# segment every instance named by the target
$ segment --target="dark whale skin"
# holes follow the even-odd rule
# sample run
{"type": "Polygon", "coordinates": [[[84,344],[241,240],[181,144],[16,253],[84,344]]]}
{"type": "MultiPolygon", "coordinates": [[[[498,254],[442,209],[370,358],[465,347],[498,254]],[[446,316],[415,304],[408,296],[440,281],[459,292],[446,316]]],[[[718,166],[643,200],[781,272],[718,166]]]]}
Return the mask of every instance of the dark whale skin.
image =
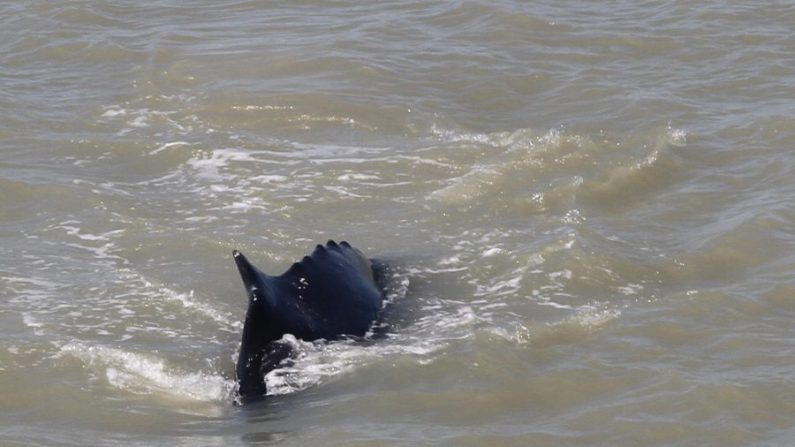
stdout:
{"type": "Polygon", "coordinates": [[[277,276],[267,275],[252,265],[243,254],[235,249],[233,256],[248,294],[249,302],[244,324],[240,351],[236,367],[239,403],[246,403],[263,398],[267,392],[264,376],[290,354],[290,348],[285,344],[276,342],[286,334],[291,334],[298,339],[309,341],[322,339],[331,340],[344,336],[363,337],[378,317],[383,304],[382,267],[377,261],[372,261],[345,241],[338,243],[331,240],[325,245],[318,245],[310,255],[295,263],[284,274],[277,276]]]}

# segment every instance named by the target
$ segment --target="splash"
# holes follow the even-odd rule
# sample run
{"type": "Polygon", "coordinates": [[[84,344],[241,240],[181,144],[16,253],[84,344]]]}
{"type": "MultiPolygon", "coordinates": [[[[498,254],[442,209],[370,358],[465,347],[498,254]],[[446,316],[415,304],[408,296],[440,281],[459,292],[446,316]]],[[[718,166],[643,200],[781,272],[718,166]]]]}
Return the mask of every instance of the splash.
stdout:
{"type": "Polygon", "coordinates": [[[687,133],[685,130],[672,127],[671,121],[667,125],[665,137],[667,142],[673,146],[678,147],[682,147],[686,146],[687,142],[687,133]]]}
{"type": "Polygon", "coordinates": [[[297,392],[350,373],[360,367],[376,362],[399,357],[409,357],[420,363],[430,362],[447,345],[443,341],[422,339],[414,337],[396,335],[387,340],[371,343],[363,343],[351,340],[328,342],[321,341],[309,342],[299,340],[287,333],[280,342],[289,344],[293,351],[293,358],[286,361],[278,368],[267,374],[265,378],[269,395],[283,395],[297,392]]]}
{"type": "Polygon", "coordinates": [[[187,372],[168,366],[165,360],[151,354],[136,353],[100,345],[87,345],[80,343],[69,343],[61,348],[59,355],[70,355],[84,362],[90,369],[104,376],[108,383],[115,388],[135,394],[165,396],[211,402],[223,402],[230,401],[234,387],[234,382],[224,378],[216,373],[200,372],[187,372]]]}

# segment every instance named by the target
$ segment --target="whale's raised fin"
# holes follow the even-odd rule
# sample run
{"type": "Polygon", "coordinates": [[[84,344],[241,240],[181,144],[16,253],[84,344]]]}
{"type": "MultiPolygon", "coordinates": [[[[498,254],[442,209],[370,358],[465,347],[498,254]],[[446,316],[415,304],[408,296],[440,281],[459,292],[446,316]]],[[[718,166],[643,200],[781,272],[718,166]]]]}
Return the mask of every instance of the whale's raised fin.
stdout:
{"type": "Polygon", "coordinates": [[[330,340],[344,336],[364,337],[382,308],[383,294],[383,270],[381,265],[368,259],[358,250],[346,242],[327,241],[326,245],[318,245],[312,253],[294,264],[283,274],[276,276],[267,275],[252,265],[243,254],[235,250],[233,256],[249,298],[236,372],[241,399],[254,399],[264,396],[266,391],[264,376],[289,354],[280,341],[285,334],[292,334],[295,338],[308,341],[322,339],[330,340]]]}
{"type": "Polygon", "coordinates": [[[251,292],[253,288],[257,287],[257,279],[263,276],[267,276],[252,265],[242,253],[237,250],[233,250],[233,256],[242,280],[246,289],[249,294],[249,299],[253,296],[251,292]]]}
{"type": "Polygon", "coordinates": [[[266,395],[264,375],[277,366],[279,362],[289,355],[289,350],[272,343],[282,338],[283,334],[297,332],[294,322],[302,320],[297,317],[291,294],[283,292],[284,286],[281,277],[269,276],[253,266],[241,252],[234,250],[233,257],[249,297],[236,373],[241,398],[254,399],[266,395]]]}

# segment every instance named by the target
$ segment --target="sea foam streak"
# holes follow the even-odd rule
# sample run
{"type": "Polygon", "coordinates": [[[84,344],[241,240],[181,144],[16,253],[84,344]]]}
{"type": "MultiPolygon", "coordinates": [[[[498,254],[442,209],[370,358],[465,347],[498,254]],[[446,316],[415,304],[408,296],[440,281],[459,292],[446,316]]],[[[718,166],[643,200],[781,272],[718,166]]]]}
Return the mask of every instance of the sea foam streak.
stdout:
{"type": "Polygon", "coordinates": [[[234,381],[222,377],[216,373],[204,372],[185,372],[168,366],[165,360],[152,354],[135,353],[116,348],[99,345],[88,345],[81,343],[69,343],[61,348],[60,355],[70,355],[79,359],[95,372],[104,376],[108,383],[113,387],[136,394],[160,395],[204,401],[220,402],[230,400],[234,385],[234,381]]]}

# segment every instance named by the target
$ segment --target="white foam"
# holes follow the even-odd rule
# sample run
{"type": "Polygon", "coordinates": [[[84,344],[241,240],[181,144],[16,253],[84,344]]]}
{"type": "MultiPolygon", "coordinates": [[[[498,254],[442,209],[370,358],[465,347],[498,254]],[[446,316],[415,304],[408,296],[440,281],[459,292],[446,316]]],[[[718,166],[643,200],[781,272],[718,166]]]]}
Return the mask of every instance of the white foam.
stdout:
{"type": "Polygon", "coordinates": [[[123,234],[126,230],[124,229],[114,230],[99,234],[83,233],[81,232],[81,228],[71,225],[74,221],[67,221],[54,228],[64,229],[68,235],[77,237],[82,240],[89,241],[108,241],[111,237],[123,234]]]}
{"type": "MultiPolygon", "coordinates": [[[[180,293],[166,287],[161,286],[156,289],[158,295],[168,301],[172,301],[180,303],[185,308],[194,311],[224,326],[237,330],[242,329],[242,323],[236,320],[207,304],[196,299],[192,290],[187,293],[180,293]]],[[[152,287],[152,284],[147,282],[148,287],[152,287]]]]}
{"type": "Polygon", "coordinates": [[[458,143],[462,142],[478,144],[485,144],[494,145],[494,140],[489,134],[468,132],[459,130],[445,129],[434,123],[431,127],[430,131],[433,136],[445,142],[452,143],[458,143]]]}
{"type": "Polygon", "coordinates": [[[505,327],[499,327],[493,326],[488,328],[486,331],[491,334],[506,340],[519,344],[525,344],[529,342],[531,338],[530,330],[522,324],[516,324],[505,327]]]}
{"type": "Polygon", "coordinates": [[[222,209],[232,212],[240,213],[244,213],[248,212],[252,210],[265,210],[269,209],[266,202],[257,197],[252,197],[250,198],[242,198],[241,200],[237,200],[223,206],[222,209]]]}
{"type": "Polygon", "coordinates": [[[565,310],[573,310],[576,308],[574,306],[558,303],[553,301],[548,297],[542,297],[538,303],[543,306],[547,306],[558,309],[565,310]]]}
{"type": "MultiPolygon", "coordinates": [[[[560,146],[562,137],[561,130],[556,128],[551,129],[545,134],[539,136],[536,132],[531,129],[518,129],[514,131],[504,131],[489,133],[480,133],[461,130],[444,129],[436,124],[433,124],[430,131],[434,137],[446,143],[468,143],[473,145],[488,146],[496,148],[507,148],[512,150],[527,151],[534,148],[539,144],[554,146],[560,146]]],[[[573,137],[575,141],[579,143],[579,137],[573,137]]]]}
{"type": "Polygon", "coordinates": [[[503,249],[498,247],[494,247],[484,251],[482,254],[483,257],[491,257],[500,254],[504,253],[506,251],[503,249]]]}
{"type": "Polygon", "coordinates": [[[677,147],[682,147],[686,146],[687,142],[687,132],[682,129],[673,128],[669,121],[666,131],[666,141],[670,144],[677,147]]]}
{"type": "Polygon", "coordinates": [[[321,144],[290,142],[283,142],[296,150],[293,155],[302,158],[310,158],[316,163],[322,160],[327,161],[365,162],[372,161],[374,158],[363,158],[359,155],[374,155],[383,153],[391,148],[387,147],[373,147],[330,144],[321,144]]]}
{"type": "Polygon", "coordinates": [[[38,320],[38,319],[29,312],[22,313],[23,324],[28,327],[32,329],[37,336],[44,336],[44,331],[40,329],[45,325],[38,320]]]}
{"type": "Polygon", "coordinates": [[[107,118],[111,118],[122,117],[127,115],[127,110],[117,105],[107,107],[105,112],[100,117],[107,118]]]}
{"type": "MultiPolygon", "coordinates": [[[[175,303],[192,312],[195,316],[200,316],[218,324],[219,329],[232,332],[238,332],[242,327],[242,322],[218,308],[196,296],[193,290],[186,292],[180,292],[160,283],[154,283],[137,271],[124,268],[118,270],[119,280],[130,286],[129,292],[117,294],[115,298],[120,304],[116,308],[121,318],[128,318],[136,315],[135,311],[124,306],[127,301],[122,298],[130,296],[143,297],[161,307],[160,303],[175,303]]],[[[148,328],[155,333],[161,333],[170,337],[178,335],[164,327],[152,327],[148,328]]],[[[185,313],[179,312],[175,314],[161,314],[161,318],[170,319],[185,318],[185,313]]],[[[146,328],[128,328],[131,333],[146,328]]]]}
{"type": "Polygon", "coordinates": [[[178,147],[182,146],[191,145],[191,143],[184,141],[175,141],[160,145],[159,147],[149,153],[149,155],[155,155],[161,152],[174,147],[178,147]]]}
{"type": "Polygon", "coordinates": [[[455,303],[441,302],[424,306],[423,311],[425,315],[417,320],[413,328],[415,333],[429,338],[437,342],[443,342],[446,340],[465,338],[470,335],[470,331],[478,322],[485,321],[479,317],[472,306],[461,303],[455,303]]]}
{"type": "Polygon", "coordinates": [[[252,184],[256,184],[260,183],[267,184],[276,184],[283,183],[288,181],[288,177],[283,175],[270,174],[272,175],[262,175],[251,177],[250,180],[252,184]]]}
{"type": "Polygon", "coordinates": [[[467,173],[450,181],[448,185],[431,193],[429,198],[449,205],[454,205],[472,201],[485,195],[489,192],[489,188],[499,179],[500,174],[496,168],[492,166],[475,166],[467,173]]]}
{"type": "MultiPolygon", "coordinates": [[[[126,127],[117,132],[118,135],[125,135],[137,129],[143,129],[151,127],[152,122],[164,122],[170,127],[182,133],[188,132],[193,130],[190,123],[194,123],[199,120],[195,115],[183,116],[182,121],[188,124],[183,124],[170,117],[178,112],[172,111],[153,110],[149,108],[137,108],[139,109],[126,108],[119,105],[106,106],[104,111],[100,116],[100,120],[112,121],[122,119],[126,127]]],[[[164,99],[170,102],[175,99],[182,101],[189,101],[193,98],[178,95],[178,97],[161,95],[160,98],[164,99]]]]}
{"type": "Polygon", "coordinates": [[[132,120],[128,122],[128,125],[134,128],[142,128],[149,127],[149,125],[148,120],[150,118],[146,115],[139,115],[132,120]]]}
{"type": "Polygon", "coordinates": [[[218,182],[223,181],[226,177],[220,173],[220,169],[226,167],[232,162],[248,162],[253,163],[258,162],[256,158],[252,157],[252,152],[234,148],[227,148],[223,149],[214,149],[208,153],[202,152],[187,161],[187,165],[194,169],[197,173],[197,177],[207,180],[218,182]]]}
{"type": "Polygon", "coordinates": [[[636,295],[644,289],[644,288],[641,284],[629,283],[624,286],[614,287],[618,292],[626,296],[636,295]]]}
{"type": "Polygon", "coordinates": [[[568,211],[567,211],[562,220],[564,223],[571,224],[581,224],[587,220],[581,213],[578,209],[573,209],[568,211]]]}
{"type": "Polygon", "coordinates": [[[554,281],[555,280],[561,278],[568,280],[572,278],[573,275],[571,270],[567,269],[562,269],[564,270],[549,273],[548,275],[549,279],[554,281]]]}
{"type": "Polygon", "coordinates": [[[520,269],[518,272],[513,273],[517,275],[507,279],[500,280],[492,284],[484,285],[477,284],[476,296],[493,296],[512,295],[517,293],[521,289],[521,285],[524,275],[524,271],[520,269]]]}
{"type": "MultiPolygon", "coordinates": [[[[431,131],[438,139],[450,144],[471,143],[479,152],[475,161],[468,167],[468,171],[461,175],[457,167],[454,171],[458,176],[447,179],[445,185],[428,195],[429,199],[452,206],[461,206],[473,202],[480,203],[484,197],[499,194],[505,187],[517,184],[517,179],[526,178],[529,186],[531,184],[532,172],[528,173],[528,169],[543,168],[557,152],[572,145],[582,147],[584,143],[582,136],[567,134],[559,128],[550,129],[544,134],[539,134],[529,129],[519,129],[513,132],[497,132],[488,134],[472,133],[464,131],[444,130],[434,126],[431,131]]],[[[547,198],[543,192],[531,192],[526,203],[544,207],[547,198]]],[[[581,176],[574,176],[573,181],[564,189],[577,188],[585,182],[581,176]]],[[[553,159],[557,163],[565,164],[567,159],[571,154],[567,153],[553,159]]],[[[564,187],[553,187],[559,189],[564,187]]]]}
{"type": "Polygon", "coordinates": [[[262,105],[247,105],[243,106],[232,106],[231,109],[241,111],[274,111],[293,110],[294,106],[262,105]]]}
{"type": "Polygon", "coordinates": [[[422,164],[449,169],[453,169],[457,166],[453,163],[445,162],[434,159],[418,156],[400,155],[393,158],[397,159],[408,160],[415,164],[422,164]]]}
{"type": "Polygon", "coordinates": [[[288,343],[297,355],[297,360],[290,366],[283,366],[268,373],[265,378],[268,393],[272,395],[287,394],[307,388],[328,377],[349,371],[353,366],[351,359],[355,356],[354,349],[346,350],[342,347],[342,343],[328,344],[321,342],[305,342],[297,339],[289,333],[282,338],[282,343],[288,343]],[[338,355],[328,356],[329,352],[333,352],[338,355]]]}
{"type": "MultiPolygon", "coordinates": [[[[7,283],[14,284],[19,284],[36,286],[37,288],[44,289],[52,290],[57,288],[58,284],[54,281],[42,279],[34,277],[26,277],[8,276],[3,278],[7,283]]],[[[25,290],[21,289],[13,288],[12,291],[19,293],[29,293],[30,291],[26,289],[25,290]]]]}
{"type": "Polygon", "coordinates": [[[282,343],[289,343],[295,354],[295,359],[267,374],[265,378],[269,395],[288,394],[308,388],[331,378],[346,374],[360,366],[383,358],[395,356],[413,356],[420,362],[430,362],[432,355],[440,351],[445,344],[421,339],[405,340],[406,344],[397,342],[403,340],[392,340],[393,343],[378,343],[366,345],[352,341],[320,342],[307,342],[298,340],[289,333],[282,338],[282,343]]]}
{"type": "Polygon", "coordinates": [[[577,313],[565,321],[568,322],[575,323],[584,328],[590,330],[596,329],[602,327],[618,318],[621,314],[621,311],[617,309],[604,308],[598,305],[589,305],[579,309],[577,313]]]}
{"type": "Polygon", "coordinates": [[[60,286],[59,284],[53,281],[36,277],[7,276],[2,278],[5,283],[7,291],[11,292],[10,302],[21,307],[20,313],[22,317],[22,321],[25,326],[31,329],[36,336],[46,336],[45,321],[40,318],[42,315],[42,309],[46,308],[47,313],[51,310],[48,304],[60,286]]]}
{"type": "Polygon", "coordinates": [[[330,186],[327,185],[322,188],[335,193],[339,195],[339,196],[357,198],[370,198],[370,196],[362,195],[351,192],[344,188],[340,187],[330,186]]]}
{"type": "Polygon", "coordinates": [[[443,266],[454,265],[460,265],[462,261],[459,253],[442,259],[438,262],[438,264],[443,266]]]}
{"type": "Polygon", "coordinates": [[[109,384],[116,388],[136,394],[157,395],[166,395],[203,401],[229,401],[234,388],[234,382],[212,373],[188,373],[167,367],[165,360],[149,354],[133,353],[119,349],[98,345],[89,346],[79,343],[70,343],[61,348],[60,353],[74,356],[105,376],[109,384]]]}
{"type": "Polygon", "coordinates": [[[347,182],[352,181],[380,180],[380,177],[376,175],[365,174],[355,173],[346,173],[338,176],[338,180],[347,182]]]}

